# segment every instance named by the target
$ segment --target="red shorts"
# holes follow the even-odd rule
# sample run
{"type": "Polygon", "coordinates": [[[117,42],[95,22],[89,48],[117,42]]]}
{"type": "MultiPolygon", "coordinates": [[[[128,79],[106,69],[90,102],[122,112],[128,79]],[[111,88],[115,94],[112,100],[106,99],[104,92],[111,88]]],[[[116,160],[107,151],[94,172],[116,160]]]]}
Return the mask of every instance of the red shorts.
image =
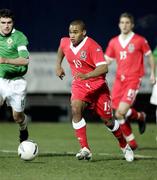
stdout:
{"type": "Polygon", "coordinates": [[[72,93],[71,100],[78,99],[89,103],[89,108],[94,110],[99,116],[105,119],[109,119],[112,117],[112,113],[111,102],[110,93],[108,87],[106,83],[101,84],[95,83],[97,82],[92,82],[82,81],[82,83],[76,83],[72,84],[72,93]]]}
{"type": "Polygon", "coordinates": [[[117,109],[119,105],[120,102],[125,102],[131,105],[132,105],[135,100],[137,94],[139,90],[141,82],[141,78],[131,79],[126,79],[122,81],[122,80],[117,78],[114,83],[112,90],[112,105],[113,109],[117,109]]]}

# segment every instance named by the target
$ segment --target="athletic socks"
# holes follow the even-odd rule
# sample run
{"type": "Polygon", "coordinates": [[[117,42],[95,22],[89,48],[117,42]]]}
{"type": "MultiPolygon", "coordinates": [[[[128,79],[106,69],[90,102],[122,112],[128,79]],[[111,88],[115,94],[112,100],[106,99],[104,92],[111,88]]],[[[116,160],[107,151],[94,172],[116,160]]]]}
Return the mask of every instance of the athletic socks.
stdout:
{"type": "Polygon", "coordinates": [[[127,143],[123,135],[118,122],[116,119],[115,122],[113,129],[109,129],[108,127],[109,131],[111,131],[118,141],[121,148],[125,148],[127,144],[127,143]]]}
{"type": "Polygon", "coordinates": [[[133,108],[130,108],[127,113],[126,116],[127,121],[128,120],[132,120],[130,121],[134,120],[137,121],[135,120],[140,120],[141,113],[137,111],[133,108]]]}
{"type": "Polygon", "coordinates": [[[75,130],[75,134],[78,140],[81,147],[81,148],[85,147],[89,149],[90,149],[87,141],[86,128],[86,123],[83,117],[81,120],[82,121],[76,122],[78,123],[72,122],[73,127],[75,130]]]}
{"type": "Polygon", "coordinates": [[[28,119],[26,115],[23,116],[25,117],[24,120],[20,123],[19,124],[19,129],[20,131],[26,129],[27,127],[28,119]]]}
{"type": "Polygon", "coordinates": [[[133,135],[132,130],[129,122],[128,122],[123,119],[121,120],[119,120],[120,127],[124,136],[126,140],[129,144],[130,146],[133,150],[137,148],[137,142],[136,144],[134,133],[133,135]]]}

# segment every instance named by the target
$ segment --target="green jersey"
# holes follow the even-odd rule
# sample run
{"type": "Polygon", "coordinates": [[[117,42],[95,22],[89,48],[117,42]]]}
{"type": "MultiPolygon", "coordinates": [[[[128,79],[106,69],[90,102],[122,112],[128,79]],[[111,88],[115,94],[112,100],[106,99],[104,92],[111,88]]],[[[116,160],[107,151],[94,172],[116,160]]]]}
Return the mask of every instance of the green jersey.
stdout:
{"type": "MultiPolygon", "coordinates": [[[[0,35],[0,57],[11,59],[15,60],[13,59],[20,57],[27,58],[29,57],[29,53],[27,49],[28,41],[25,35],[21,32],[17,30],[13,29],[10,35],[8,36],[6,36],[0,35]]],[[[8,79],[12,79],[16,78],[21,77],[27,72],[28,67],[26,64],[25,66],[23,65],[19,66],[10,64],[0,64],[0,77],[3,78],[8,79]]]]}
{"type": "MultiPolygon", "coordinates": [[[[157,64],[157,47],[156,47],[153,52],[153,53],[155,60],[156,66],[157,64]]],[[[156,71],[156,78],[157,76],[157,69],[156,71]]]]}

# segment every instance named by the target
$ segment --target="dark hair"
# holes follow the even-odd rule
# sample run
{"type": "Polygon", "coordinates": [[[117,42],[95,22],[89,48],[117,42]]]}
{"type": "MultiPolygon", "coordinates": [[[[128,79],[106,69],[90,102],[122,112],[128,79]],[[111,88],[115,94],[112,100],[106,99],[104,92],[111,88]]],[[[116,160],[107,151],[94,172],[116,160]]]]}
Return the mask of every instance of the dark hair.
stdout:
{"type": "Polygon", "coordinates": [[[129,18],[132,24],[134,24],[134,19],[133,15],[127,12],[125,12],[121,14],[119,18],[119,20],[124,17],[129,18]]]}
{"type": "Polygon", "coordinates": [[[14,17],[15,19],[13,12],[11,10],[7,9],[0,9],[0,19],[1,17],[10,18],[14,21],[14,17]]]}
{"type": "Polygon", "coordinates": [[[86,30],[86,26],[84,22],[81,20],[75,20],[71,22],[70,25],[78,25],[83,29],[81,30],[86,30]]]}

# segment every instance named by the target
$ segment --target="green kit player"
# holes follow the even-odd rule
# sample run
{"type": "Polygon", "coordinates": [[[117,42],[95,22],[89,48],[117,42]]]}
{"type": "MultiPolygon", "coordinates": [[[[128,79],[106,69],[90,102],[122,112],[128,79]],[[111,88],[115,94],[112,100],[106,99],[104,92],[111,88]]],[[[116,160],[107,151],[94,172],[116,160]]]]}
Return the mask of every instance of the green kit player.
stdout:
{"type": "Polygon", "coordinates": [[[25,102],[26,90],[27,83],[23,77],[27,71],[29,60],[29,53],[27,49],[28,40],[27,39],[25,35],[21,32],[15,29],[14,28],[14,16],[11,10],[7,9],[0,9],[0,105],[2,106],[5,100],[6,101],[7,105],[12,107],[12,113],[14,121],[19,124],[19,130],[20,132],[19,137],[19,141],[21,142],[28,139],[27,121],[27,117],[24,113],[25,102]]]}
{"type": "Polygon", "coordinates": [[[156,113],[155,111],[156,117],[156,124],[157,122],[157,46],[156,46],[153,52],[154,58],[155,58],[156,70],[156,82],[153,87],[151,96],[150,101],[150,103],[156,106],[156,113]]]}

